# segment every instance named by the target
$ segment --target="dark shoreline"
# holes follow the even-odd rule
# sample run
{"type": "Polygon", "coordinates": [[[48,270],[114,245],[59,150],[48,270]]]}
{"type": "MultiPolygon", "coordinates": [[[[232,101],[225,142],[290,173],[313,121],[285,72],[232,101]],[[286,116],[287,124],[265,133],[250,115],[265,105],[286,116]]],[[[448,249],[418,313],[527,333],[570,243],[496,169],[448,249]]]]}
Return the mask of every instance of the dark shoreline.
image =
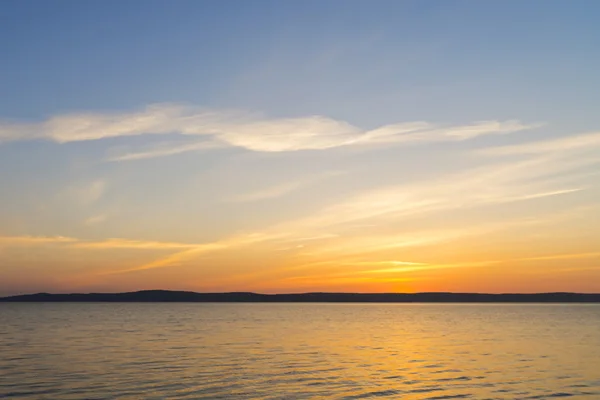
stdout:
{"type": "Polygon", "coordinates": [[[600,303],[600,294],[570,293],[565,292],[525,294],[509,293],[505,294],[459,293],[434,292],[426,293],[319,293],[281,294],[262,294],[247,292],[209,293],[202,293],[183,291],[153,290],[120,293],[58,294],[41,293],[12,296],[0,298],[0,302],[229,302],[274,303],[307,303],[311,302],[328,303],[600,303]]]}

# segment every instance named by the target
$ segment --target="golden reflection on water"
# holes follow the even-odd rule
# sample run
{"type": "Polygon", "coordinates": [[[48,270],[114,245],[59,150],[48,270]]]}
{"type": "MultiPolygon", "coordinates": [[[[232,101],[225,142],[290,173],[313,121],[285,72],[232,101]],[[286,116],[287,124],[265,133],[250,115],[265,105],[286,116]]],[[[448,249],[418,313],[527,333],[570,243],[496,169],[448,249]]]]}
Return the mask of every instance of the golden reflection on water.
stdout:
{"type": "Polygon", "coordinates": [[[179,398],[183,399],[254,398],[358,398],[379,397],[417,399],[440,399],[463,398],[483,399],[552,398],[558,396],[600,399],[600,305],[314,304],[1,304],[0,309],[0,395],[23,399],[140,398],[179,398]]]}

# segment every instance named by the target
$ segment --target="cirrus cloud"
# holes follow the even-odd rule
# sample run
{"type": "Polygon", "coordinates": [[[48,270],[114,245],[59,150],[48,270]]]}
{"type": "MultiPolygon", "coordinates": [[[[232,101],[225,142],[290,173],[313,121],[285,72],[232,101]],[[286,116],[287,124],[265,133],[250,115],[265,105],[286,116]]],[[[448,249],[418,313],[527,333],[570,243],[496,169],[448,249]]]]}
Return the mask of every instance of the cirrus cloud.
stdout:
{"type": "Polygon", "coordinates": [[[32,140],[48,140],[60,143],[65,143],[154,134],[177,134],[191,136],[203,136],[208,142],[199,144],[183,145],[179,144],[174,148],[163,148],[111,157],[114,162],[163,156],[202,149],[223,146],[239,147],[258,152],[280,152],[306,150],[323,150],[343,146],[384,143],[419,143],[460,141],[486,135],[503,134],[537,128],[540,124],[526,124],[515,120],[503,121],[482,121],[456,126],[441,126],[422,121],[389,124],[373,129],[364,129],[347,122],[323,116],[310,116],[294,118],[266,118],[259,115],[231,111],[213,110],[178,104],[154,104],[136,112],[94,113],[75,113],[55,116],[44,121],[33,123],[0,122],[0,142],[32,140]]]}

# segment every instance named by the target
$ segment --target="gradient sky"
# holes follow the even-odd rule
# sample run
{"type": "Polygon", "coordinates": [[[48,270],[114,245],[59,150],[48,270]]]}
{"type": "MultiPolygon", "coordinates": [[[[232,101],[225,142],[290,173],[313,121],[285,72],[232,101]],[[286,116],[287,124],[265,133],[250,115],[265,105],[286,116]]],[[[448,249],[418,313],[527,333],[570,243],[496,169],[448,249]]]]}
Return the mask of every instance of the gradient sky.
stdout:
{"type": "Polygon", "coordinates": [[[120,291],[157,288],[216,291],[301,292],[308,291],[477,291],[481,292],[600,291],[600,25],[600,2],[593,0],[488,1],[278,0],[152,1],[4,0],[0,6],[0,295],[45,291],[54,292],[120,291]]]}

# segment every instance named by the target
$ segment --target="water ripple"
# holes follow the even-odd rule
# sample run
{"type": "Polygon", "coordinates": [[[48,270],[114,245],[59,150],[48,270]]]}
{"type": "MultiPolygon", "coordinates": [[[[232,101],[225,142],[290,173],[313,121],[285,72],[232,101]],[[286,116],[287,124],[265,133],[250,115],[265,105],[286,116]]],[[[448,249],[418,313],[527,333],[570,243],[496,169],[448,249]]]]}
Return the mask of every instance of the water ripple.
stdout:
{"type": "Polygon", "coordinates": [[[406,398],[422,400],[468,399],[507,399],[600,398],[600,306],[473,305],[247,304],[0,304],[0,398],[33,400],[44,399],[183,399],[327,399],[406,398]]]}

